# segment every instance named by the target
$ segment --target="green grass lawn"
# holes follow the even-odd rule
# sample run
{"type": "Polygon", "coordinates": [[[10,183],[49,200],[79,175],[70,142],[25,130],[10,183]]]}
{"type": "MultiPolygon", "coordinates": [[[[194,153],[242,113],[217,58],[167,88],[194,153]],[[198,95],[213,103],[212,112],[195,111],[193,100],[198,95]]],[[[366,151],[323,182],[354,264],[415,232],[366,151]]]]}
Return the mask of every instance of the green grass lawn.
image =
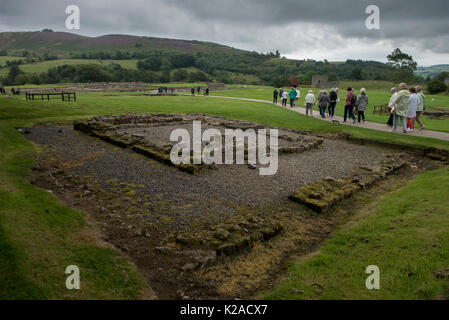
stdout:
{"type": "MultiPolygon", "coordinates": [[[[31,126],[38,123],[69,121],[97,115],[156,112],[161,113],[201,113],[251,121],[289,128],[308,129],[314,132],[335,132],[343,130],[355,136],[385,141],[439,148],[449,150],[449,142],[403,135],[397,135],[360,128],[344,127],[334,127],[329,123],[303,116],[297,113],[268,104],[224,99],[206,99],[202,97],[179,96],[175,97],[152,97],[130,96],[121,92],[117,97],[105,96],[111,93],[79,93],[77,102],[52,101],[48,102],[31,102],[20,99],[6,98],[0,97],[0,278],[0,298],[48,299],[63,298],[73,299],[80,298],[139,298],[149,296],[150,289],[135,268],[131,265],[114,250],[100,247],[88,240],[78,236],[86,227],[86,214],[65,207],[52,195],[29,184],[26,179],[33,164],[32,157],[36,151],[32,144],[23,138],[16,128],[31,126]],[[65,287],[65,267],[70,264],[80,265],[82,272],[82,285],[85,289],[78,292],[69,292],[65,287]]],[[[442,174],[442,179],[447,176],[442,174]]]]}
{"type": "Polygon", "coordinates": [[[144,279],[128,261],[113,249],[102,247],[83,237],[86,227],[86,213],[73,210],[62,205],[54,196],[28,183],[26,179],[33,164],[34,147],[19,134],[15,127],[31,125],[35,121],[30,118],[26,120],[13,117],[15,101],[0,98],[1,108],[8,108],[12,118],[6,119],[3,114],[0,118],[0,287],[0,299],[134,299],[150,297],[151,291],[144,279]],[[70,265],[78,265],[81,271],[81,290],[70,291],[65,288],[65,268],[70,265]]]}
{"type": "Polygon", "coordinates": [[[447,207],[449,200],[449,167],[438,170],[422,173],[411,182],[378,202],[370,213],[349,227],[344,227],[334,233],[332,237],[321,246],[319,253],[303,261],[299,261],[291,264],[286,279],[273,291],[266,294],[265,298],[273,299],[426,299],[449,298],[449,279],[438,279],[434,273],[449,268],[449,211],[447,207]],[[368,290],[365,285],[365,281],[369,275],[365,274],[365,269],[371,265],[378,266],[380,271],[380,290],[368,290]]]}
{"type": "MultiPolygon", "coordinates": [[[[222,96],[237,97],[262,100],[272,100],[272,93],[275,88],[264,86],[247,86],[246,88],[242,87],[234,90],[220,91],[212,92],[211,95],[222,96]]],[[[385,90],[375,89],[380,86],[374,81],[374,89],[367,89],[367,93],[369,97],[369,103],[366,114],[367,120],[368,121],[380,123],[386,123],[388,119],[388,115],[373,115],[374,106],[388,103],[391,96],[389,89],[385,90]]],[[[439,94],[441,95],[426,95],[426,107],[428,111],[449,110],[449,95],[439,94]]],[[[433,120],[423,115],[423,120],[425,125],[428,130],[433,130],[438,131],[449,132],[449,118],[441,120],[433,120]]],[[[337,105],[336,114],[340,116],[344,116],[344,98],[347,91],[341,88],[339,95],[342,101],[337,105]]],[[[354,87],[357,91],[355,92],[359,95],[359,90],[362,86],[371,84],[369,82],[354,82],[354,87]]],[[[301,88],[301,93],[300,106],[303,106],[305,96],[310,88],[301,88]]],[[[319,91],[318,89],[312,89],[317,97],[319,91]]]]}

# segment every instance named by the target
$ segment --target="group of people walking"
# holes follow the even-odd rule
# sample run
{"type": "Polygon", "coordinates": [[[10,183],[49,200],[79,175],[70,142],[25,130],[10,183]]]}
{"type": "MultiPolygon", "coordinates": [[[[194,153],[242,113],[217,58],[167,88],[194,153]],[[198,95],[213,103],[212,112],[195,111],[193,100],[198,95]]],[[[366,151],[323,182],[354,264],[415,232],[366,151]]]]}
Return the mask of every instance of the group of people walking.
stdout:
{"type": "Polygon", "coordinates": [[[392,132],[396,133],[399,120],[401,123],[403,133],[413,132],[415,129],[415,121],[420,125],[419,130],[423,130],[425,128],[423,123],[421,120],[421,116],[425,108],[425,96],[422,91],[422,88],[418,86],[409,88],[406,83],[400,83],[398,92],[396,88],[391,89],[392,95],[390,99],[389,108],[391,115],[387,125],[392,126],[392,132]]]}
{"type": "MultiPolygon", "coordinates": [[[[19,87],[18,89],[12,88],[11,90],[11,94],[14,95],[21,95],[21,91],[19,87]]],[[[5,88],[4,87],[0,87],[0,95],[6,95],[7,93],[5,88]]]]}
{"type": "Polygon", "coordinates": [[[290,98],[290,107],[293,108],[299,105],[300,92],[299,88],[295,87],[292,87],[289,92],[281,88],[280,88],[279,92],[276,88],[273,92],[273,103],[276,104],[278,103],[278,96],[282,102],[282,106],[287,106],[287,102],[290,98]]]}
{"type": "MultiPolygon", "coordinates": [[[[209,87],[206,87],[204,93],[205,96],[208,96],[210,91],[209,87]]],[[[192,87],[190,91],[192,96],[196,95],[195,94],[195,87],[192,87]]],[[[201,88],[199,85],[196,89],[198,95],[200,95],[201,89],[201,88]]]]}
{"type": "MultiPolygon", "coordinates": [[[[317,105],[319,108],[321,118],[326,118],[326,111],[329,118],[334,118],[337,104],[340,100],[339,95],[338,97],[339,88],[332,88],[329,93],[324,89],[319,92],[318,97],[315,96],[312,90],[309,90],[305,98],[304,106],[306,109],[306,116],[313,116],[313,106],[317,105]]],[[[365,122],[365,114],[368,103],[368,96],[364,87],[360,91],[360,96],[357,97],[352,88],[348,88],[345,101],[344,122],[346,123],[348,117],[352,119],[354,124],[356,121],[355,113],[358,117],[358,122],[365,122]]],[[[289,92],[285,91],[281,88],[279,92],[276,88],[273,92],[273,103],[278,104],[278,96],[281,97],[282,106],[287,106],[288,99],[290,99],[290,107],[294,107],[299,105],[300,91],[298,88],[292,88],[289,92]]]]}
{"type": "MultiPolygon", "coordinates": [[[[425,128],[421,118],[421,116],[425,108],[425,97],[420,86],[408,88],[407,83],[401,83],[399,87],[399,91],[395,88],[390,89],[392,94],[389,105],[389,111],[391,114],[387,124],[392,127],[392,132],[397,132],[398,123],[401,122],[403,133],[414,132],[416,123],[420,124],[418,130],[422,130],[425,128]]],[[[306,108],[306,116],[313,116],[313,108],[316,104],[319,108],[321,118],[326,118],[326,111],[329,118],[334,118],[337,103],[341,101],[338,94],[339,88],[333,88],[328,92],[324,89],[319,92],[317,98],[311,89],[305,97],[304,107],[306,108]]],[[[346,123],[348,119],[352,119],[353,123],[365,123],[366,119],[366,112],[369,101],[366,88],[362,88],[358,97],[352,87],[348,87],[346,92],[343,122],[346,123]]],[[[274,89],[273,94],[273,103],[277,105],[279,96],[283,106],[287,106],[288,99],[290,99],[290,107],[292,108],[299,105],[300,92],[299,88],[293,88],[288,92],[280,88],[280,90],[274,89]]]]}

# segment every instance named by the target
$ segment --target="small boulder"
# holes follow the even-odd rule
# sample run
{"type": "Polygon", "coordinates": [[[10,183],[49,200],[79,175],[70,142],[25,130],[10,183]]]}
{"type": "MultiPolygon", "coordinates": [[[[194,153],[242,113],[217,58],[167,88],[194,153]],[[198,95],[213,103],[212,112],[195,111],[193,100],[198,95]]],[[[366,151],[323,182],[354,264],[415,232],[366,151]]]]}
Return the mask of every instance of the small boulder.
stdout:
{"type": "Polygon", "coordinates": [[[182,268],[181,266],[182,271],[186,272],[190,272],[195,270],[197,267],[197,265],[193,263],[189,263],[185,264],[182,268]]]}

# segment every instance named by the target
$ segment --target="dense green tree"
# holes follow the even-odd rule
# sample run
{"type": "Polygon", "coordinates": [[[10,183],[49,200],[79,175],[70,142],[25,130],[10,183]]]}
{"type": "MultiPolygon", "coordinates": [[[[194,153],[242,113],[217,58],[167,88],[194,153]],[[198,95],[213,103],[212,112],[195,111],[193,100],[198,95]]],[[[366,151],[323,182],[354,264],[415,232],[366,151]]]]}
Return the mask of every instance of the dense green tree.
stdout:
{"type": "Polygon", "coordinates": [[[17,64],[14,64],[9,67],[9,71],[7,76],[4,80],[4,85],[13,85],[17,83],[15,83],[16,77],[17,77],[22,74],[23,74],[23,72],[17,64]]]}
{"type": "Polygon", "coordinates": [[[362,71],[362,69],[358,67],[353,69],[351,74],[351,78],[355,80],[362,80],[364,79],[362,71]]]}
{"type": "Polygon", "coordinates": [[[162,60],[160,56],[153,55],[152,57],[149,57],[143,60],[138,62],[137,65],[138,70],[143,71],[159,71],[161,70],[162,60]]]}
{"type": "Polygon", "coordinates": [[[448,72],[445,72],[441,73],[437,76],[429,83],[428,82],[427,91],[431,94],[438,94],[444,92],[448,90],[448,86],[446,85],[444,81],[448,78],[449,74],[448,72]]]}
{"type": "Polygon", "coordinates": [[[395,70],[394,75],[394,80],[404,82],[409,82],[413,81],[414,77],[414,73],[417,68],[417,63],[414,61],[412,56],[402,52],[398,47],[391,54],[387,56],[388,61],[388,65],[392,66],[395,70]]]}
{"type": "Polygon", "coordinates": [[[85,65],[79,65],[76,71],[75,80],[77,82],[96,82],[111,81],[112,79],[112,75],[101,67],[101,66],[93,64],[89,64],[85,65]]]}
{"type": "Polygon", "coordinates": [[[200,81],[209,81],[209,79],[207,75],[203,72],[200,71],[196,72],[190,72],[189,75],[189,81],[193,82],[200,81]]]}
{"type": "Polygon", "coordinates": [[[184,81],[188,79],[189,74],[187,70],[183,69],[179,69],[179,70],[174,71],[172,76],[172,80],[175,81],[184,81]]]}
{"type": "Polygon", "coordinates": [[[190,67],[195,65],[195,57],[191,54],[176,54],[169,57],[169,60],[171,64],[171,67],[176,69],[179,68],[183,68],[190,67]]]}
{"type": "Polygon", "coordinates": [[[335,72],[331,72],[328,74],[329,80],[330,81],[338,81],[338,77],[336,73],[335,72]]]}

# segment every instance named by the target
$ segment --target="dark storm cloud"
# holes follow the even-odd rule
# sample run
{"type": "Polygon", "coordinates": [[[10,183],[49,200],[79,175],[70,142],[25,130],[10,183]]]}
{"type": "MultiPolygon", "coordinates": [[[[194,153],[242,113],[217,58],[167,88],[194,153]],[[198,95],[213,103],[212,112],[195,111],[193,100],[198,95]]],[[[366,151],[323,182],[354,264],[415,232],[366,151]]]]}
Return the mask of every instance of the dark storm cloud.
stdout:
{"type": "Polygon", "coordinates": [[[449,4],[447,0],[412,1],[408,0],[341,0],[337,1],[321,0],[310,1],[304,0],[284,0],[280,1],[264,0],[248,0],[244,1],[238,0],[210,0],[201,5],[197,4],[201,1],[193,0],[186,0],[182,1],[168,0],[169,3],[178,7],[191,14],[198,20],[238,24],[242,25],[249,24],[263,26],[272,26],[287,25],[300,22],[321,24],[335,26],[340,31],[349,36],[369,36],[378,37],[380,33],[372,32],[363,27],[366,17],[365,11],[368,5],[376,5],[380,8],[382,25],[387,36],[400,37],[406,36],[411,30],[415,30],[422,36],[447,34],[449,25],[449,4]]]}
{"type": "Polygon", "coordinates": [[[312,1],[300,0],[151,0],[130,0],[124,1],[98,0],[94,1],[82,0],[0,0],[0,31],[19,30],[37,30],[48,27],[65,32],[65,7],[72,4],[79,5],[81,12],[81,34],[92,35],[119,33],[212,41],[245,49],[268,52],[277,49],[286,54],[318,52],[322,49],[327,50],[330,59],[337,58],[351,52],[349,47],[366,46],[367,56],[377,56],[380,44],[389,47],[398,46],[405,46],[418,53],[426,51],[440,55],[449,53],[449,5],[447,0],[412,1],[408,0],[316,0],[312,1]],[[369,30],[365,28],[366,15],[365,10],[368,5],[376,5],[380,8],[381,30],[369,30]],[[336,47],[341,48],[339,52],[329,50],[336,47]]]}

